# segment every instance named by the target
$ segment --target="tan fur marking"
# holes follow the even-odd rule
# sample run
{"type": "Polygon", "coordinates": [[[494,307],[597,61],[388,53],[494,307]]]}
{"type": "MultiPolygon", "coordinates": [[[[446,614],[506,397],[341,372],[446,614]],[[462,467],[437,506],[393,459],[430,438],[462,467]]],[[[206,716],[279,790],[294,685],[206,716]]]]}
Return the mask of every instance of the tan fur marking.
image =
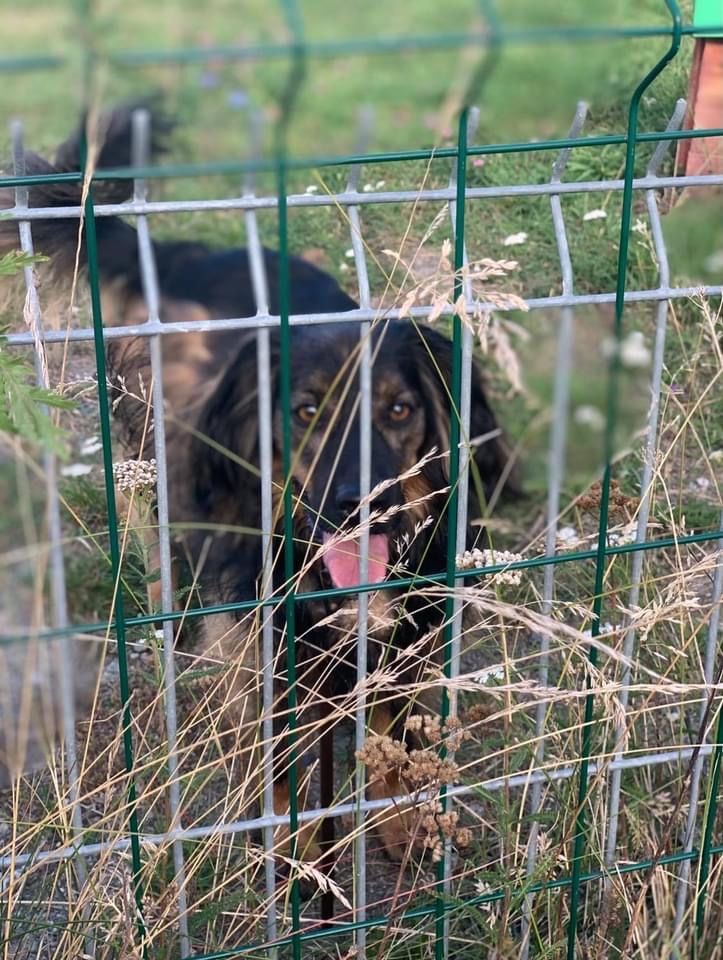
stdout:
{"type": "MultiPolygon", "coordinates": [[[[414,825],[417,818],[413,808],[399,806],[385,809],[370,818],[370,822],[375,828],[380,836],[388,856],[395,862],[402,862],[414,837],[414,825]]],[[[373,800],[385,799],[397,796],[404,796],[407,792],[395,770],[386,776],[373,779],[368,783],[367,790],[368,797],[373,800]]],[[[393,717],[388,704],[379,704],[373,706],[370,712],[369,725],[370,731],[380,736],[389,735],[393,727],[393,717]]]]}
{"type": "MultiPolygon", "coordinates": [[[[321,850],[315,838],[320,824],[320,820],[305,823],[299,827],[297,834],[296,851],[296,856],[301,859],[315,861],[321,856],[321,850]]],[[[289,783],[286,776],[274,782],[273,795],[274,813],[278,815],[288,815],[290,810],[289,783]]],[[[282,856],[290,856],[291,851],[289,826],[285,823],[274,830],[275,847],[282,856]]],[[[299,777],[300,784],[298,799],[298,810],[305,810],[308,798],[308,778],[303,779],[299,777]]]]}
{"type": "Polygon", "coordinates": [[[404,500],[406,504],[415,504],[406,508],[404,512],[420,521],[424,521],[430,513],[429,498],[435,493],[424,474],[419,473],[401,481],[401,487],[404,500]],[[419,500],[424,500],[420,503],[414,503],[419,500]]]}
{"type": "Polygon", "coordinates": [[[202,651],[205,657],[223,664],[223,672],[218,686],[223,698],[222,710],[229,712],[240,743],[247,743],[255,737],[259,712],[259,692],[260,676],[253,621],[238,622],[228,613],[205,617],[203,625],[202,651]]]}

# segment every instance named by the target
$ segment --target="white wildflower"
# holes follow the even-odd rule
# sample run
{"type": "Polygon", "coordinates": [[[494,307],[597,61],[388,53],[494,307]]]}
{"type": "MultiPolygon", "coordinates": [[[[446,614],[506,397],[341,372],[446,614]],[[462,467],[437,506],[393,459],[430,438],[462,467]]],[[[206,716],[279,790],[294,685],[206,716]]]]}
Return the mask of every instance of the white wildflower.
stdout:
{"type": "Polygon", "coordinates": [[[87,475],[92,471],[93,467],[88,464],[74,463],[61,467],[61,475],[65,477],[69,477],[73,478],[87,475]]]}
{"type": "MultiPolygon", "coordinates": [[[[495,901],[488,900],[479,904],[479,909],[487,915],[487,921],[490,928],[493,929],[497,921],[497,913],[498,915],[497,904],[495,901]]],[[[475,882],[475,890],[479,896],[486,896],[494,892],[492,887],[482,879],[475,882]]]]}
{"type": "Polygon", "coordinates": [[[373,192],[374,188],[374,187],[371,183],[367,183],[362,187],[363,192],[373,192]]]}
{"type": "Polygon", "coordinates": [[[131,460],[119,462],[113,465],[113,475],[119,490],[124,491],[130,491],[134,490],[141,491],[152,488],[155,484],[157,478],[156,459],[148,460],[131,460]]]}
{"type": "Polygon", "coordinates": [[[626,544],[630,544],[635,542],[637,535],[637,525],[636,521],[632,521],[624,527],[620,535],[621,543],[626,544]]]}
{"type": "Polygon", "coordinates": [[[632,231],[647,237],[648,230],[647,226],[644,221],[640,218],[636,218],[632,227],[632,231]]]}
{"type": "MultiPolygon", "coordinates": [[[[632,331],[620,341],[619,350],[620,360],[623,366],[630,368],[647,367],[651,360],[651,353],[645,342],[644,334],[640,331],[632,331]]],[[[609,358],[614,355],[617,348],[616,341],[608,339],[603,344],[603,355],[609,358]]]]}
{"type": "Polygon", "coordinates": [[[641,367],[646,367],[650,364],[651,358],[651,353],[645,343],[645,339],[643,333],[639,331],[632,331],[622,342],[620,346],[620,358],[623,365],[630,368],[641,367]]]}
{"type": "Polygon", "coordinates": [[[385,185],[386,181],[382,179],[376,182],[374,186],[376,190],[381,190],[385,185]]]}
{"type": "Polygon", "coordinates": [[[343,273],[349,272],[350,267],[347,263],[343,262],[339,264],[339,271],[343,273]]]}
{"type": "Polygon", "coordinates": [[[489,685],[492,681],[504,680],[505,674],[504,666],[495,666],[477,671],[474,677],[474,681],[481,685],[489,685]]]}
{"type": "Polygon", "coordinates": [[[587,426],[596,431],[602,431],[605,425],[605,419],[601,411],[596,407],[589,405],[583,405],[576,408],[574,415],[574,419],[576,423],[583,426],[587,426]]]}
{"type": "Polygon", "coordinates": [[[305,192],[308,195],[312,195],[317,193],[318,191],[318,186],[313,184],[307,186],[305,192]]]}
{"type": "Polygon", "coordinates": [[[583,221],[590,221],[607,218],[607,212],[603,209],[597,208],[599,209],[594,209],[585,213],[583,217],[583,221]]]}
{"type": "Polygon", "coordinates": [[[637,533],[637,522],[631,521],[618,530],[608,532],[607,539],[608,546],[618,546],[632,543],[635,541],[637,533]]]}
{"type": "MultiPolygon", "coordinates": [[[[496,565],[516,563],[525,560],[524,556],[508,551],[473,548],[456,557],[455,562],[457,569],[471,569],[496,565]]],[[[518,585],[522,579],[522,570],[502,570],[493,575],[498,582],[518,585]]]]}
{"type": "MultiPolygon", "coordinates": [[[[604,635],[613,633],[617,628],[611,623],[606,621],[600,624],[598,635],[604,635]]],[[[592,629],[587,629],[582,632],[583,636],[590,638],[592,637],[592,629]]]]}
{"type": "Polygon", "coordinates": [[[574,549],[580,545],[582,541],[577,531],[572,526],[565,526],[558,529],[556,536],[557,545],[559,549],[574,549]]]}
{"type": "Polygon", "coordinates": [[[706,271],[713,273],[718,273],[723,270],[723,249],[720,249],[708,256],[704,261],[703,265],[706,271]]]}
{"type": "Polygon", "coordinates": [[[528,237],[527,232],[520,232],[518,233],[508,235],[503,241],[503,245],[507,246],[520,245],[525,243],[528,237]]]}
{"type": "Polygon", "coordinates": [[[695,487],[702,492],[705,492],[709,490],[711,486],[711,482],[710,479],[704,476],[701,476],[695,479],[695,487]]]}
{"type": "Polygon", "coordinates": [[[345,252],[344,256],[348,259],[350,259],[354,258],[354,252],[353,248],[348,248],[345,252]]]}
{"type": "Polygon", "coordinates": [[[80,448],[81,455],[88,456],[95,454],[102,449],[102,441],[96,436],[92,436],[83,441],[80,448]]]}

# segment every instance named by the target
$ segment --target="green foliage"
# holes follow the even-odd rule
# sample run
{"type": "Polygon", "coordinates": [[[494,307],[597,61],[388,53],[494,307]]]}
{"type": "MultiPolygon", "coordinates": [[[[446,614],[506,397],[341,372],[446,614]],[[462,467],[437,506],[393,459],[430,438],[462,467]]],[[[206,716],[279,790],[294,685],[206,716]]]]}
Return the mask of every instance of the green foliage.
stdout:
{"type": "Polygon", "coordinates": [[[22,251],[11,251],[0,258],[0,276],[12,276],[20,270],[46,260],[48,258],[41,255],[34,255],[28,254],[22,251]]]}
{"type": "MultiPolygon", "coordinates": [[[[53,421],[46,408],[67,409],[72,408],[73,402],[57,395],[54,391],[38,387],[33,384],[33,368],[25,357],[11,351],[8,347],[6,338],[0,335],[0,434],[13,435],[63,456],[66,449],[65,432],[53,421]]],[[[46,258],[29,255],[19,251],[8,253],[0,259],[0,276],[9,276],[46,258]]]]}

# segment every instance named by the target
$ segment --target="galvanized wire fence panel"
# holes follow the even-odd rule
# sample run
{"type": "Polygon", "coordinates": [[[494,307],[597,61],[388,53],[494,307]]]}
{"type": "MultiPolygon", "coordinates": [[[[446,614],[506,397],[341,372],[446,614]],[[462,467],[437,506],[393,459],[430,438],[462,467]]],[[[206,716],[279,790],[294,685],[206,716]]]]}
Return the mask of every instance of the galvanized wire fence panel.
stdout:
{"type": "MultiPolygon", "coordinates": [[[[92,807],[103,788],[85,784],[87,755],[78,750],[72,676],[60,672],[65,771],[54,826],[37,837],[17,824],[0,858],[7,949],[13,955],[13,912],[54,863],[74,868],[61,873],[63,906],[50,924],[62,931],[48,956],[91,954],[216,958],[240,956],[321,956],[331,940],[345,956],[472,956],[478,924],[504,923],[505,956],[578,955],[599,921],[619,923],[623,904],[634,931],[657,870],[674,871],[671,951],[701,948],[722,846],[716,828],[723,728],[717,651],[723,570],[719,548],[723,527],[651,537],[651,510],[665,452],[660,441],[669,314],[675,301],[721,298],[723,284],[673,286],[659,210],[665,191],[723,186],[723,175],[660,175],[670,145],[691,136],[722,136],[723,130],[681,131],[686,103],[678,100],[665,131],[638,131],[638,105],[690,32],[670,0],[670,30],[505,31],[484,3],[485,34],[401,39],[397,48],[484,45],[488,55],[463,98],[455,147],[384,154],[365,153],[370,121],[361,118],[358,155],[300,161],[287,155],[286,133],[309,57],[376,51],[375,43],[306,44],[295,3],[282,4],[293,43],[275,48],[213,50],[218,58],[291,57],[271,162],[261,157],[259,128],[251,122],[252,159],[205,165],[149,166],[150,118],[143,110],[134,115],[132,169],[90,171],[83,206],[28,207],[28,191],[41,183],[83,183],[84,172],[25,176],[21,127],[13,127],[14,173],[0,183],[15,190],[15,205],[3,215],[18,224],[18,248],[33,253],[33,224],[76,217],[85,231],[92,325],[47,330],[33,269],[25,269],[28,329],[8,334],[9,348],[33,350],[39,385],[50,385],[45,351],[52,344],[94,343],[113,609],[107,620],[72,624],[67,613],[62,516],[56,457],[44,455],[53,627],[0,637],[0,643],[60,644],[60,663],[70,665],[76,636],[112,637],[117,650],[118,726],[124,773],[114,776],[100,812],[92,807]],[[490,810],[500,815],[498,873],[453,851],[452,835],[441,833],[436,866],[378,894],[373,839],[379,816],[405,809],[409,796],[366,797],[368,770],[358,757],[347,780],[322,782],[316,802],[302,802],[310,774],[298,763],[309,744],[323,746],[325,731],[351,718],[355,755],[377,731],[370,718],[398,678],[368,677],[370,603],[391,589],[424,589],[443,609],[441,670],[417,685],[439,694],[441,730],[449,731],[490,671],[464,659],[477,583],[493,585],[485,600],[496,613],[483,623],[502,637],[503,680],[495,699],[510,743],[474,757],[438,738],[442,759],[460,763],[460,783],[432,783],[413,798],[493,833],[490,810]],[[557,313],[544,523],[524,558],[462,565],[468,537],[474,323],[507,309],[478,292],[464,225],[488,201],[548,197],[561,281],[559,294],[521,298],[520,308],[557,313]],[[262,566],[258,597],[203,606],[174,588],[163,348],[168,337],[255,333],[262,566]],[[450,422],[445,567],[430,574],[409,570],[383,583],[369,583],[375,331],[396,317],[421,326],[430,318],[450,324],[453,356],[447,392],[450,422]],[[295,562],[295,447],[291,433],[294,326],[322,326],[334,321],[358,330],[358,349],[348,382],[358,388],[359,472],[359,585],[304,590],[295,562]],[[479,103],[500,44],[551,39],[589,40],[610,36],[670,36],[670,48],[635,89],[624,133],[585,137],[586,106],[579,104],[567,139],[475,146],[479,103]],[[119,520],[112,464],[119,459],[112,431],[105,347],[139,338],[148,344],[150,379],[145,400],[156,462],[155,501],[161,608],[131,615],[126,610],[128,522],[119,520]],[[255,315],[166,321],[149,216],[213,211],[243,212],[255,315]],[[614,336],[608,362],[602,472],[590,549],[561,550],[559,534],[564,501],[576,323],[581,308],[614,305],[614,336]],[[383,203],[416,210],[446,206],[453,249],[451,286],[441,304],[382,305],[372,291],[364,213],[383,203]],[[203,690],[191,707],[178,697],[201,669],[178,658],[178,628],[204,619],[231,633],[242,619],[254,620],[260,667],[256,685],[260,720],[252,749],[236,744],[203,690]],[[289,266],[290,212],[300,208],[341,210],[347,222],[359,293],[357,310],[292,314],[289,266]],[[629,543],[611,536],[626,305],[655,308],[639,493],[629,543]],[[645,581],[646,563],[696,549],[697,622],[691,628],[702,670],[685,688],[654,672],[639,645],[652,629],[644,614],[662,597],[645,581]],[[298,611],[311,600],[340,601],[355,596],[355,682],[348,697],[327,697],[310,683],[299,656],[298,611]],[[615,290],[579,291],[563,198],[578,193],[622,196],[615,290]],[[99,264],[98,229],[105,218],[121,215],[135,223],[145,316],[120,327],[107,323],[99,264]],[[620,839],[633,770],[645,771],[652,790],[669,781],[680,791],[657,847],[623,846],[620,839]],[[533,150],[554,152],[550,181],[520,185],[468,186],[470,158],[533,150]],[[448,187],[366,192],[358,189],[364,165],[414,161],[448,165],[448,187]],[[644,698],[698,695],[697,727],[673,740],[635,740],[636,724],[648,722],[644,698]],[[203,200],[147,200],[149,180],[209,173],[244,175],[241,196],[203,200]],[[135,683],[128,638],[161,623],[157,699],[145,701],[135,683]],[[634,202],[647,216],[659,281],[648,289],[627,288],[634,202]],[[563,181],[574,151],[624,146],[622,178],[563,181]],[[344,190],[318,195],[288,193],[289,175],[302,167],[349,168],[344,190]],[[517,605],[541,615],[524,617],[494,602],[506,575],[543,570],[538,592],[517,605]],[[114,870],[126,941],[107,941],[108,918],[94,913],[94,895],[114,870]],[[272,289],[257,217],[270,209],[278,219],[278,290],[272,289]],[[305,825],[337,824],[311,871],[304,859],[305,825]],[[93,190],[108,179],[133,179],[133,198],[120,204],[95,203],[93,190]],[[555,583],[568,572],[581,591],[574,609],[563,608],[555,583]],[[288,809],[276,810],[273,773],[280,762],[288,773],[288,809]],[[550,861],[549,824],[564,803],[557,864],[550,861]],[[623,593],[617,646],[604,633],[605,618],[623,593]],[[276,174],[277,196],[257,196],[255,175],[264,170],[276,174]],[[561,631],[567,620],[587,619],[590,638],[550,630],[557,616],[561,631]],[[634,176],[639,144],[655,145],[644,176],[634,176]],[[517,659],[507,656],[507,633],[516,629],[527,638],[517,659]],[[517,696],[529,714],[524,734],[512,724],[517,696]],[[558,933],[540,901],[557,894],[558,933]],[[228,779],[222,796],[204,790],[219,771],[228,779]],[[161,706],[164,730],[153,739],[149,719],[161,706]],[[317,699],[329,711],[321,724],[308,719],[317,699]],[[629,557],[622,583],[613,583],[613,564],[629,557]],[[273,332],[278,331],[278,384],[272,366],[273,332]],[[302,882],[318,888],[310,904],[303,903],[302,882]],[[288,687],[283,701],[274,685],[280,674],[288,687]],[[288,851],[279,843],[279,827],[291,835],[288,851]],[[284,481],[276,485],[275,461],[280,458],[284,481]],[[673,817],[687,806],[682,833],[673,817]],[[336,918],[328,917],[330,877],[336,918]]],[[[54,58],[4,59],[3,71],[51,66],[54,58]]],[[[210,50],[158,55],[158,62],[209,57],[210,50]]],[[[154,62],[151,53],[120,53],[123,63],[154,62]]],[[[214,685],[217,662],[205,665],[204,681],[214,685]]]]}

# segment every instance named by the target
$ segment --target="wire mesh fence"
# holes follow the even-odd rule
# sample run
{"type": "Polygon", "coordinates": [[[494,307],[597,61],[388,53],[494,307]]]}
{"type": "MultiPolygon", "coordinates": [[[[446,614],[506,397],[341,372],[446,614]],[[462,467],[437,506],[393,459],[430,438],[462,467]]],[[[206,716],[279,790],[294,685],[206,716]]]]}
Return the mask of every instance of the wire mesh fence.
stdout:
{"type": "MultiPolygon", "coordinates": [[[[263,128],[249,124],[250,159],[160,166],[153,163],[153,117],[143,108],[132,114],[129,167],[94,165],[92,123],[80,141],[81,167],[28,173],[22,125],[11,127],[14,170],[0,184],[12,199],[4,212],[24,259],[24,327],[7,333],[4,350],[33,353],[38,387],[63,384],[66,353],[92,344],[105,499],[102,523],[71,538],[57,453],[42,454],[46,537],[21,560],[39,565],[43,612],[2,633],[3,717],[20,718],[2,741],[10,816],[0,858],[6,956],[294,956],[461,957],[495,949],[498,956],[715,956],[719,908],[719,787],[722,739],[718,645],[723,523],[686,523],[684,459],[703,460],[712,513],[721,508],[714,454],[720,425],[720,283],[677,283],[670,269],[661,214],[672,192],[720,189],[723,175],[661,173],[673,144],[688,138],[717,138],[723,129],[687,130],[685,101],[677,100],[665,130],[639,131],[640,101],[692,32],[670,0],[670,27],[507,30],[482,3],[483,31],[380,42],[306,43],[295,3],[282,3],[291,42],[280,46],[113,54],[122,63],[282,58],[290,61],[268,160],[262,155],[263,128]],[[288,151],[287,131],[310,59],[372,53],[384,49],[479,48],[485,54],[461,96],[456,143],[436,149],[370,154],[370,119],[362,116],[355,155],[299,160],[288,151]],[[635,88],[622,133],[584,136],[587,107],[579,103],[566,139],[476,145],[484,87],[506,43],[669,37],[670,46],[635,88]],[[476,435],[476,353],[504,355],[510,331],[494,325],[509,314],[538,337],[541,323],[555,334],[542,362],[554,373],[545,428],[544,515],[513,554],[495,526],[497,499],[525,445],[519,441],[488,492],[476,457],[499,433],[476,435]],[[241,276],[251,310],[200,310],[163,286],[168,266],[150,232],[158,217],[215,211],[242,213],[247,244],[241,276]],[[423,344],[442,386],[443,444],[423,442],[397,478],[404,500],[382,502],[390,479],[379,473],[377,409],[387,353],[413,354],[415,340],[394,340],[397,320],[423,344]],[[548,296],[529,296],[510,280],[514,265],[470,252],[466,226],[495,201],[515,202],[547,199],[560,283],[548,296]],[[348,233],[359,301],[296,309],[300,277],[290,253],[296,210],[338,212],[348,233]],[[223,481],[215,454],[255,475],[259,502],[259,528],[209,523],[199,552],[182,539],[198,518],[177,513],[174,491],[195,479],[176,472],[179,429],[184,443],[202,442],[197,471],[211,470],[211,495],[223,481]],[[611,334],[592,364],[605,367],[599,411],[578,405],[576,438],[593,435],[601,466],[597,485],[577,491],[567,480],[581,329],[586,354],[591,321],[611,334]],[[616,217],[615,289],[597,289],[575,270],[576,237],[565,214],[567,197],[602,198],[592,217],[616,217]],[[38,282],[33,258],[54,225],[69,224],[88,272],[88,324],[75,300],[76,263],[66,319],[53,328],[54,280],[38,282]],[[431,272],[397,250],[385,271],[364,226],[369,212],[386,205],[427,224],[417,252],[448,232],[431,272]],[[229,414],[253,422],[256,441],[250,456],[231,433],[208,437],[191,411],[204,382],[187,371],[199,369],[218,396],[228,378],[251,392],[254,402],[229,414]],[[196,589],[214,535],[258,544],[257,594],[196,589]],[[314,476],[336,477],[351,443],[354,453],[353,527],[330,533],[306,516],[314,476]],[[94,619],[77,623],[69,613],[68,552],[78,538],[90,545],[110,587],[94,619]],[[103,268],[109,230],[120,216],[134,225],[138,294],[120,307],[103,268]],[[533,152],[552,158],[548,182],[469,184],[476,158],[533,152]],[[244,176],[240,196],[149,201],[148,182],[208,174],[244,176]],[[334,357],[328,329],[347,344],[323,397],[297,396],[304,342],[334,357]],[[419,161],[428,173],[417,189],[359,189],[365,168],[419,161]],[[604,178],[564,179],[576,152],[622,147],[625,164],[604,178]],[[697,338],[695,374],[681,399],[668,331],[673,313],[676,339],[697,338]],[[338,189],[293,194],[287,185],[295,169],[342,171],[338,189]],[[21,777],[22,766],[56,729],[63,747],[49,774],[21,777]],[[631,430],[624,401],[631,369],[644,379],[644,426],[631,430]],[[117,430],[130,403],[141,421],[140,442],[124,468],[117,430]],[[310,467],[302,461],[326,401],[338,411],[310,467]],[[656,266],[657,282],[629,284],[638,239],[656,266]],[[433,526],[437,565],[404,559],[433,526]],[[275,216],[277,257],[263,250],[258,218],[275,216]],[[180,587],[175,566],[184,548],[191,554],[191,584],[180,587]],[[441,326],[449,335],[449,365],[440,343],[423,332],[441,326]],[[131,198],[116,202],[104,188],[130,181],[131,198]],[[414,486],[429,464],[438,467],[438,486],[414,486]],[[314,407],[300,444],[293,416],[314,407]],[[61,199],[38,204],[37,188],[57,189],[61,199]],[[185,635],[199,623],[206,639],[199,649],[185,635]],[[275,194],[258,191],[258,177],[275,176],[275,194]],[[355,573],[347,571],[338,544],[353,552],[355,573]],[[406,631],[413,637],[400,645],[378,638],[406,631]],[[400,695],[415,708],[396,719],[400,695]],[[641,144],[651,149],[643,170],[636,158],[641,144]],[[390,542],[397,513],[409,521],[390,542]]],[[[6,57],[0,67],[9,71],[60,66],[54,57],[6,57]]],[[[103,59],[87,48],[88,78],[103,59]]],[[[229,265],[213,281],[231,283],[229,265]]]]}

